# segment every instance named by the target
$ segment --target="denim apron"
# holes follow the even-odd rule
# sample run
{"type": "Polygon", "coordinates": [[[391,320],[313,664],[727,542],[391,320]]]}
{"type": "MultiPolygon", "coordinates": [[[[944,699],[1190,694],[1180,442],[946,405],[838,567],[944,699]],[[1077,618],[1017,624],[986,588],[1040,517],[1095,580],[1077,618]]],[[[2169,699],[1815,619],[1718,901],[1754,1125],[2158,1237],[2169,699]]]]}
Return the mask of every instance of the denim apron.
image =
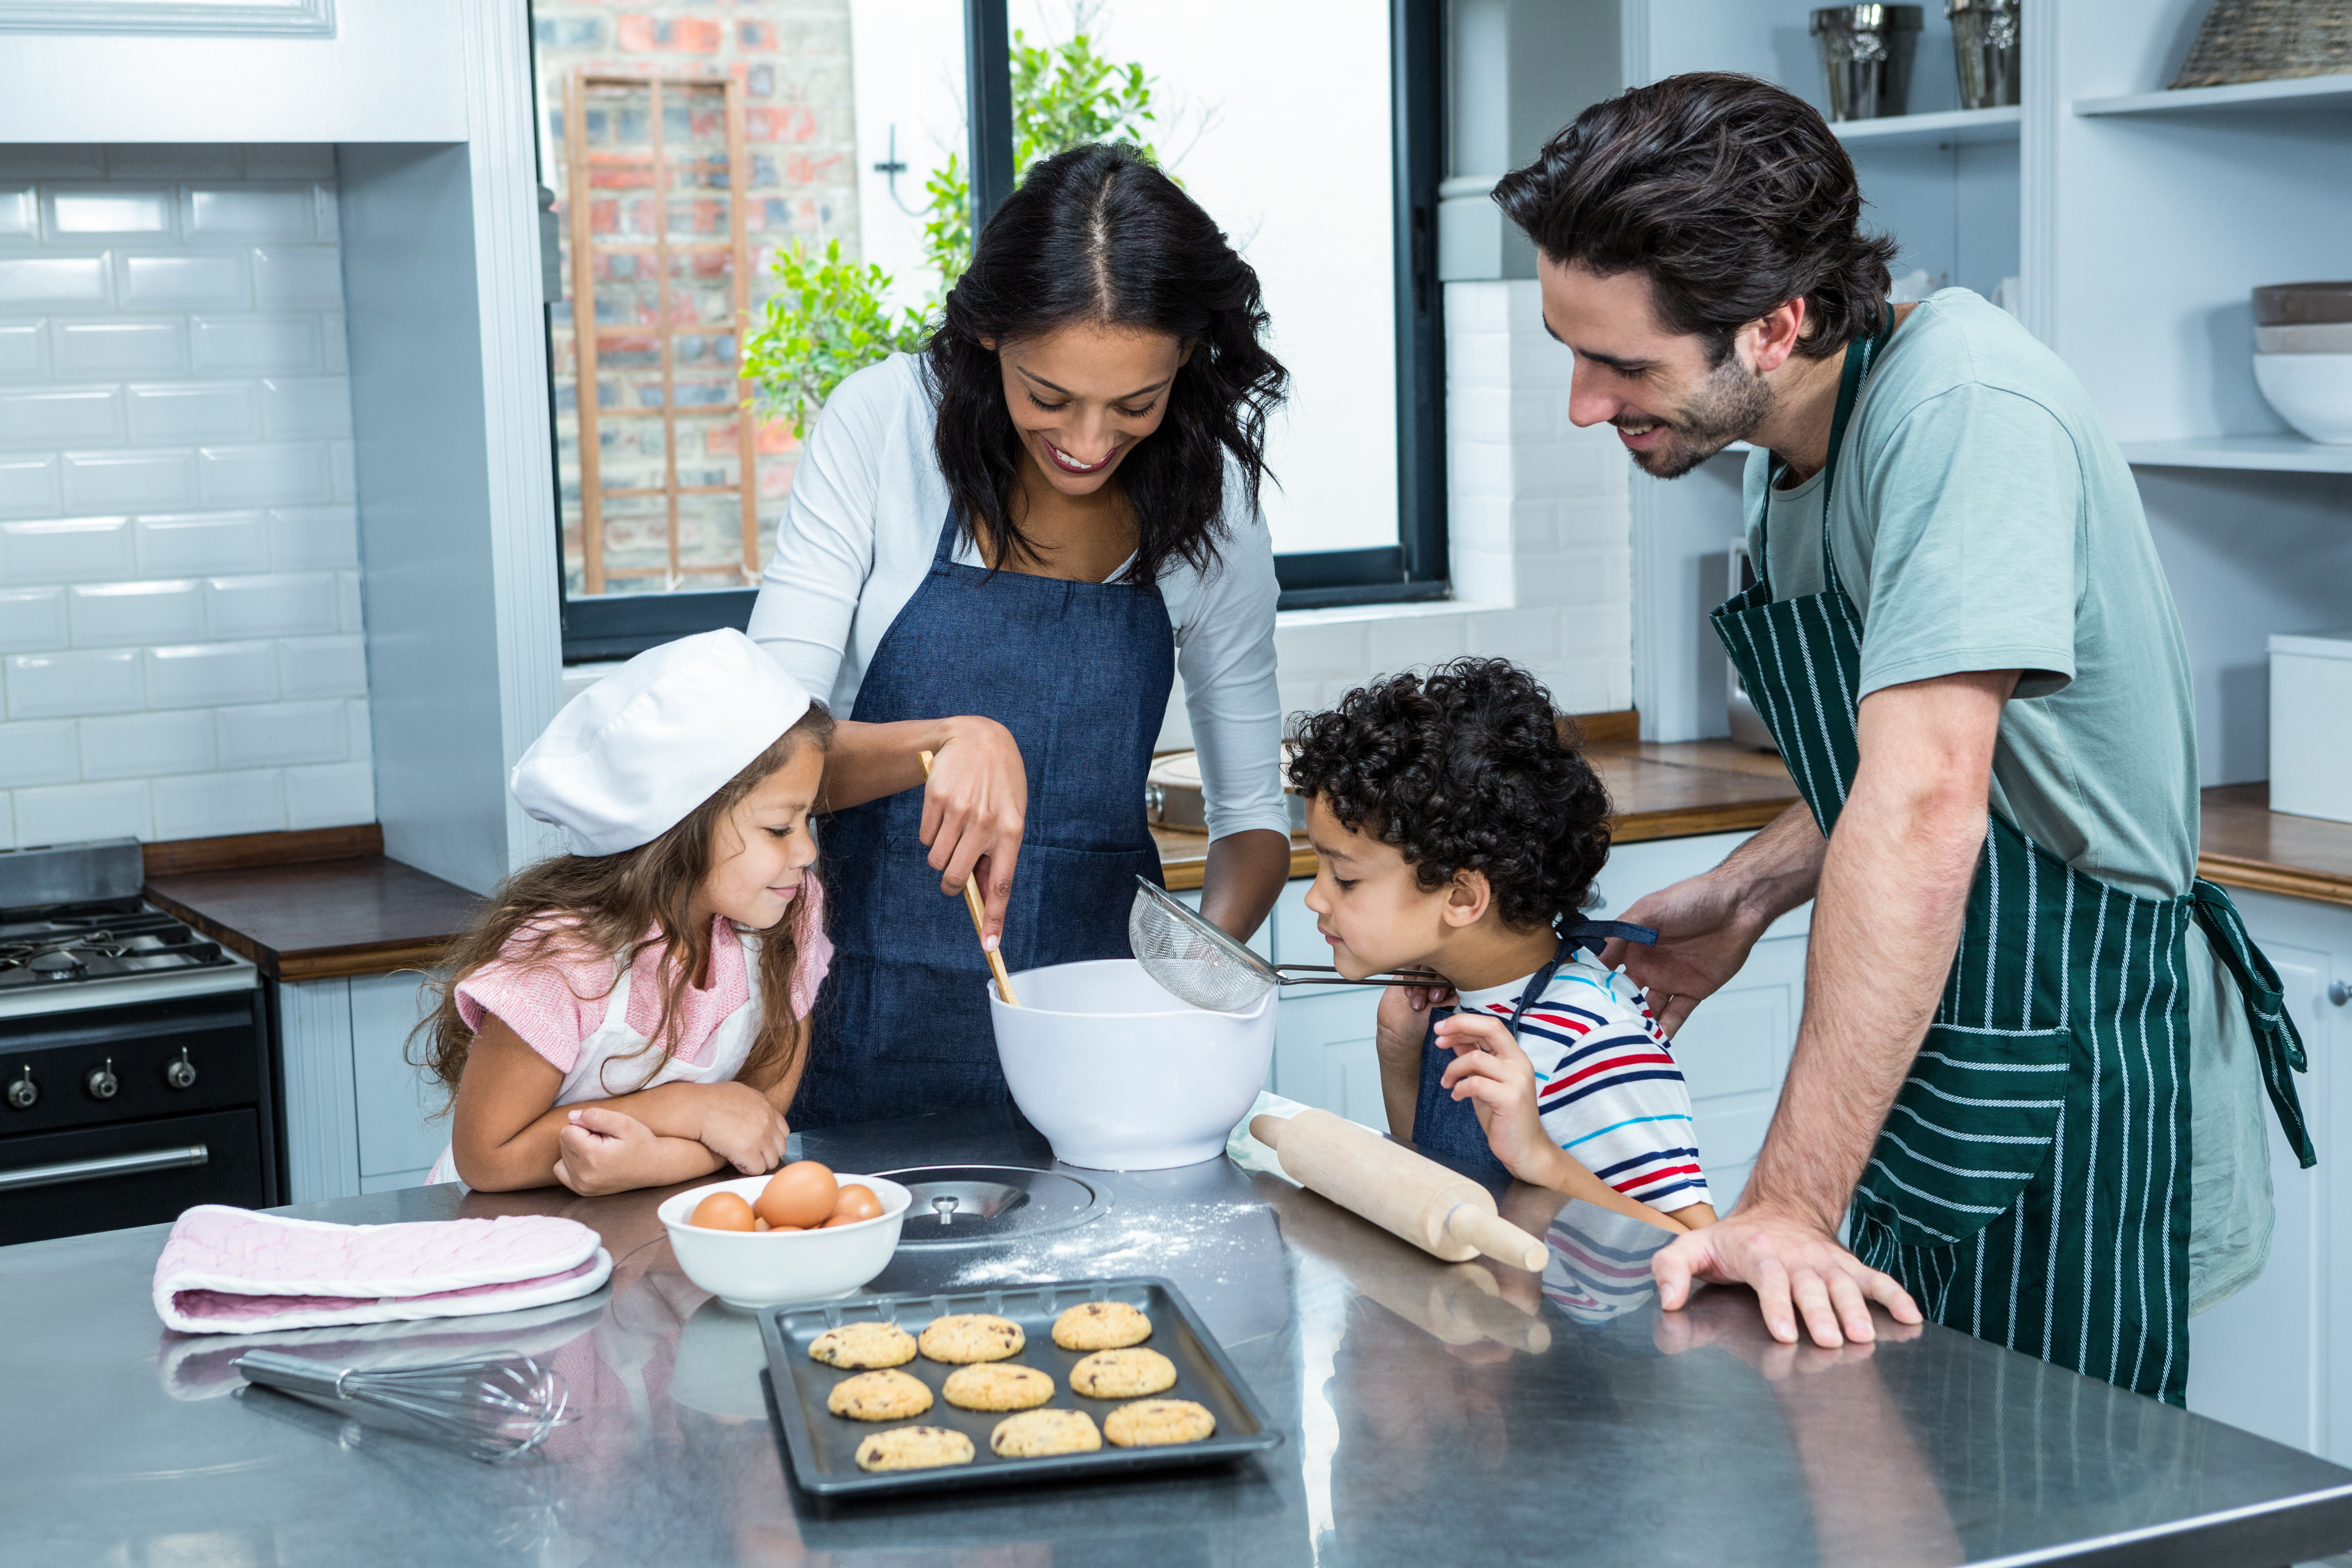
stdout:
{"type": "MultiPolygon", "coordinates": [[[[1435,1024],[1456,1014],[1458,1007],[1433,1008],[1423,1045],[1412,1139],[1417,1150],[1444,1156],[1452,1163],[1488,1175],[1510,1179],[1510,1173],[1492,1152],[1471,1100],[1456,1100],[1442,1080],[1445,1068],[1455,1059],[1455,1052],[1437,1041],[1435,1024]]],[[[1582,920],[1560,926],[1555,956],[1534,974],[1517,1000],[1507,1027],[1516,1042],[1526,1010],[1543,997],[1559,969],[1580,946],[1599,953],[1604,942],[1613,937],[1645,945],[1655,942],[1655,930],[1625,922],[1582,920]]]]}
{"type": "MultiPolygon", "coordinates": [[[[1144,810],[1146,774],[1174,679],[1174,634],[1157,586],[1070,581],[965,565],[952,559],[961,528],[952,511],[943,523],[929,572],[876,647],[849,718],[871,724],[979,713],[1006,725],[1018,744],[1027,774],[1027,819],[1000,949],[1009,971],[1129,955],[1126,924],[1137,875],[1162,880],[1144,810]]],[[[1010,1103],[987,1005],[989,971],[961,898],[944,896],[919,835],[924,791],[911,789],[831,815],[819,830],[835,956],[814,1012],[809,1062],[791,1117],[803,1129],[1010,1103]]]]}
{"type": "MultiPolygon", "coordinates": [[[[1856,1257],[1900,1280],[1930,1320],[2173,1404],[2185,1404],[2190,1162],[2189,1039],[2183,935],[2193,919],[2240,984],[2274,1108],[2305,1165],[2315,1161],[2288,1072],[2305,1065],[2275,978],[2221,888],[2200,879],[2179,899],[2146,899],[2075,869],[1992,812],[1945,993],[1853,1194],[1850,1234],[1856,1257]]],[[[1714,612],[1716,627],[1824,836],[1832,832],[1856,771],[1861,624],[1839,581],[1828,528],[1839,448],[1864,379],[1895,330],[1891,308],[1875,340],[1856,342],[1846,353],[1823,479],[1824,592],[1788,601],[1771,596],[1768,547],[1756,551],[1759,582],[1714,612]]]]}

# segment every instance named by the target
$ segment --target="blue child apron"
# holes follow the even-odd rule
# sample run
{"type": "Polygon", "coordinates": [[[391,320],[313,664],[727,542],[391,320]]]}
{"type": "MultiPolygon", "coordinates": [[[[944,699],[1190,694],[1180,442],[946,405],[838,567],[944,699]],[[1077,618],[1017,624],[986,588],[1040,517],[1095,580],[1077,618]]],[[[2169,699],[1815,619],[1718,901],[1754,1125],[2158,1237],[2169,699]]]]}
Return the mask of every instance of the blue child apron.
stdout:
{"type": "MultiPolygon", "coordinates": [[[[1127,919],[1137,875],[1161,879],[1144,810],[1146,774],[1174,679],[1174,634],[1157,586],[1080,582],[969,566],[952,559],[961,527],[952,512],[943,523],[930,570],[875,649],[849,718],[871,724],[977,713],[1006,725],[1019,746],[1028,782],[1027,819],[1000,949],[1009,971],[1128,955],[1127,919]]],[[[819,830],[835,959],[814,1011],[810,1059],[790,1118],[802,1129],[1009,1103],[987,1006],[988,968],[961,898],[944,896],[919,835],[924,791],[914,788],[831,815],[819,830]]]]}
{"type": "MultiPolygon", "coordinates": [[[[1454,1006],[1433,1008],[1424,1038],[1412,1140],[1417,1149],[1444,1156],[1454,1163],[1506,1179],[1511,1174],[1492,1152],[1471,1101],[1455,1100],[1442,1080],[1445,1068],[1455,1059],[1455,1052],[1438,1042],[1434,1026],[1459,1011],[1454,1006]]],[[[1542,998],[1559,971],[1580,946],[1600,952],[1603,942],[1613,937],[1645,945],[1655,942],[1655,930],[1625,922],[1582,920],[1560,926],[1555,956],[1533,975],[1516,1001],[1507,1027],[1513,1040],[1517,1040],[1526,1009],[1542,998]]]]}
{"type": "MultiPolygon", "coordinates": [[[[2074,868],[1992,811],[1945,993],[1856,1186],[1850,1218],[1854,1255],[1901,1281],[1928,1319],[2177,1405],[2185,1402],[2190,1158],[2189,1037],[2183,933],[2197,921],[2240,984],[2275,1110],[2305,1165],[2313,1159],[2288,1072],[2304,1068],[2303,1049],[2279,1004],[2276,979],[2221,889],[2200,879],[2179,899],[2146,899],[2074,868]]],[[[1832,833],[1857,770],[1861,622],[1841,584],[1828,530],[1840,446],[1868,371],[1895,331],[1890,309],[1875,339],[1853,343],[1843,365],[1822,482],[1824,591],[1789,600],[1773,596],[1768,547],[1756,551],[1759,583],[1715,611],[1715,625],[1824,837],[1832,833]]]]}

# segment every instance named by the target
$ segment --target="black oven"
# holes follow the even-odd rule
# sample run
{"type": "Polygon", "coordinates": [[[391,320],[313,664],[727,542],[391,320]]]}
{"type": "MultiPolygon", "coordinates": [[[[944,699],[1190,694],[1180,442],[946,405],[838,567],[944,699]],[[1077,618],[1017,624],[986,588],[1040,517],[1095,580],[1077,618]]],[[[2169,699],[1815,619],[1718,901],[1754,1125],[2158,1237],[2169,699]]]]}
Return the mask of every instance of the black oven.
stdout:
{"type": "Polygon", "coordinates": [[[171,1221],[193,1204],[215,1203],[257,1207],[283,1202],[265,1008],[259,988],[247,987],[142,1002],[122,1000],[17,1016],[0,1016],[0,1245],[171,1221]]]}

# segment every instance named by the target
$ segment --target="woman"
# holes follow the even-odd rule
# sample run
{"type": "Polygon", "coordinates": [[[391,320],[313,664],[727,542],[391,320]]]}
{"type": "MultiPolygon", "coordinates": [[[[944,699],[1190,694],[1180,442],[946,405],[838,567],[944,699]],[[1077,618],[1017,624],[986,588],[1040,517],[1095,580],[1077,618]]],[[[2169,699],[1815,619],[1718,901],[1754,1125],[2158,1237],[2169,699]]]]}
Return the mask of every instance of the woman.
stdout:
{"type": "Polygon", "coordinates": [[[1287,875],[1289,839],[1279,779],[1273,552],[1258,503],[1265,422],[1288,377],[1258,340],[1267,325],[1257,280],[1203,211],[1162,174],[1126,148],[1087,145],[1041,162],[988,224],[925,352],[867,367],[840,384],[809,438],[748,629],[793,676],[844,716],[826,764],[824,844],[836,957],[814,1014],[810,1061],[791,1119],[806,1128],[1009,1101],[987,1013],[984,957],[959,896],[974,876],[985,897],[985,939],[1012,969],[1128,955],[1125,924],[1137,874],[1160,879],[1143,808],[1146,771],[1179,668],[1204,772],[1211,840],[1203,911],[1242,937],[1261,923],[1287,875]]]}

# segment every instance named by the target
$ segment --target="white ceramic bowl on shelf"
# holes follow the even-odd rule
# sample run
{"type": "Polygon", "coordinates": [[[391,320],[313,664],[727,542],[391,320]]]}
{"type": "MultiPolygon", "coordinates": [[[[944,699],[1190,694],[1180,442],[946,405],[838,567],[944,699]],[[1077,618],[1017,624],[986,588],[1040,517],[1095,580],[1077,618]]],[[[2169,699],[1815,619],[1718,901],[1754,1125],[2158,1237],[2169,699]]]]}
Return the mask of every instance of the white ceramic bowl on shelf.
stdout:
{"type": "Polygon", "coordinates": [[[2313,442],[2333,445],[2352,444],[2352,353],[2258,353],[2252,357],[2257,382],[2267,401],[2287,423],[2313,442]]]}
{"type": "Polygon", "coordinates": [[[691,1226],[688,1218],[702,1200],[717,1192],[733,1192],[749,1203],[755,1202],[770,1179],[767,1175],[735,1178],[690,1188],[666,1200],[656,1208],[681,1268],[692,1282],[732,1306],[746,1309],[830,1300],[857,1289],[883,1271],[895,1250],[911,1195],[906,1188],[884,1178],[837,1173],[839,1183],[866,1184],[884,1207],[880,1217],[835,1227],[785,1233],[726,1231],[691,1226]]]}
{"type": "Polygon", "coordinates": [[[1273,991],[1245,1013],[1212,1012],[1181,1002],[1158,985],[1132,958],[1064,964],[1025,971],[1011,977],[1021,1006],[1006,1006],[989,985],[992,1019],[1003,1069],[1020,1110],[1048,1140],[1057,1159],[1072,1166],[1109,1170],[1165,1169],[1215,1158],[1265,1082],[1273,1052],[1276,1002],[1273,991]]]}

